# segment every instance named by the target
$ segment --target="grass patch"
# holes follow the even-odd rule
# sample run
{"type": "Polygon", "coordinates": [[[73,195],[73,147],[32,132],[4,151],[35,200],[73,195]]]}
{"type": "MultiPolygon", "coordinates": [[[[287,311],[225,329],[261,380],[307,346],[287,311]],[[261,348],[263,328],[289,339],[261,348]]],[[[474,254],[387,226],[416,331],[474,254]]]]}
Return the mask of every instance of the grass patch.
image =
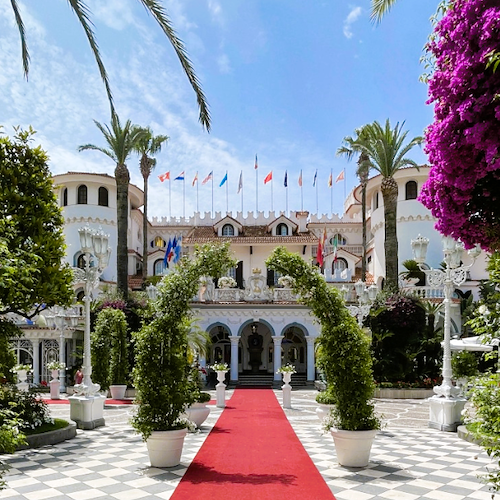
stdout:
{"type": "Polygon", "coordinates": [[[34,435],[52,431],[64,428],[70,424],[66,420],[60,419],[54,419],[54,424],[44,424],[36,428],[23,431],[25,435],[29,436],[30,435],[34,435]]]}

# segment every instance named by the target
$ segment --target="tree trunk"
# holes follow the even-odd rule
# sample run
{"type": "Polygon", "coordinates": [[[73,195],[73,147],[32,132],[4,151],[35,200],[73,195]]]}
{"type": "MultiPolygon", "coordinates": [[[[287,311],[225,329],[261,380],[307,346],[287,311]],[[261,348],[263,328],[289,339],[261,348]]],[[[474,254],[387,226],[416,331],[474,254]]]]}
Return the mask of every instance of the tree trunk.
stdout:
{"type": "Polygon", "coordinates": [[[117,164],[115,170],[115,175],[117,190],[117,288],[124,300],[128,300],[128,192],[130,179],[128,170],[125,164],[117,164]]]}
{"type": "Polygon", "coordinates": [[[385,287],[389,290],[398,291],[398,251],[397,228],[397,206],[398,188],[397,184],[392,177],[390,178],[384,178],[381,185],[381,190],[384,203],[385,231],[385,240],[384,244],[385,252],[385,259],[386,281],[385,287]]]}
{"type": "Polygon", "coordinates": [[[146,280],[148,275],[148,179],[149,175],[143,175],[144,181],[144,195],[143,218],[143,242],[142,265],[142,272],[143,284],[146,280]]]}

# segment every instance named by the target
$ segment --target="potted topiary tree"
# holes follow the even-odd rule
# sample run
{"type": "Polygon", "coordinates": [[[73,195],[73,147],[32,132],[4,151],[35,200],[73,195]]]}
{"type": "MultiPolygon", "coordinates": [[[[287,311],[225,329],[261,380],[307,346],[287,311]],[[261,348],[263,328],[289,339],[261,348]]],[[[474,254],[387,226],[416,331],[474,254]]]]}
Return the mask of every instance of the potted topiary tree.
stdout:
{"type": "Polygon", "coordinates": [[[163,278],[158,287],[158,297],[153,304],[153,314],[138,333],[134,333],[136,362],[133,372],[136,391],[137,408],[132,420],[132,424],[146,442],[151,464],[156,467],[171,467],[180,464],[183,443],[187,430],[188,422],[184,417],[186,409],[195,401],[190,378],[191,366],[188,357],[188,340],[185,324],[190,315],[190,302],[199,288],[199,276],[219,276],[228,268],[235,265],[235,261],[229,254],[229,244],[223,245],[207,245],[195,248],[193,260],[186,258],[181,259],[173,270],[163,278]]]}
{"type": "Polygon", "coordinates": [[[375,386],[372,373],[372,361],[369,349],[369,340],[356,321],[349,313],[338,291],[334,288],[327,285],[324,279],[311,264],[306,263],[299,255],[290,253],[283,246],[275,249],[266,262],[267,267],[294,278],[293,291],[299,294],[299,300],[311,308],[312,312],[321,324],[320,347],[318,363],[326,378],[327,389],[333,397],[334,406],[325,422],[325,428],[330,430],[335,443],[339,463],[345,466],[362,467],[367,465],[373,440],[380,426],[380,420],[375,414],[373,399],[375,386]]]}
{"type": "Polygon", "coordinates": [[[464,350],[452,354],[451,364],[453,377],[456,381],[457,385],[460,389],[460,394],[464,396],[464,391],[469,379],[476,376],[478,373],[478,362],[476,356],[473,352],[464,350]]]}

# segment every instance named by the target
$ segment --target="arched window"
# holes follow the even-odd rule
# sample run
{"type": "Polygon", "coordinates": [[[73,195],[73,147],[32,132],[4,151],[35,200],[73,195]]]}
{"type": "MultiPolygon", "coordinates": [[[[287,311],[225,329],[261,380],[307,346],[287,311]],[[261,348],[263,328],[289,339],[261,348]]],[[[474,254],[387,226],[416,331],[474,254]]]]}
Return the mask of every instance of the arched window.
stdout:
{"type": "Polygon", "coordinates": [[[347,242],[345,238],[340,234],[337,234],[330,238],[330,245],[335,246],[342,246],[346,245],[347,242]]]}
{"type": "Polygon", "coordinates": [[[346,260],[342,258],[339,258],[333,262],[332,267],[332,272],[334,273],[337,269],[341,271],[342,271],[348,268],[348,264],[346,260]]]}
{"type": "Polygon", "coordinates": [[[408,181],[405,186],[405,198],[406,200],[410,200],[417,199],[417,182],[415,181],[408,181]]]}
{"type": "Polygon", "coordinates": [[[166,245],[165,239],[164,241],[160,236],[156,236],[154,240],[154,246],[158,248],[164,248],[166,245]]]}
{"type": "Polygon", "coordinates": [[[81,185],[78,188],[77,204],[87,204],[87,186],[85,185],[81,185]]]}
{"type": "Polygon", "coordinates": [[[108,201],[108,189],[104,187],[99,187],[98,194],[98,205],[107,207],[109,206],[108,201]]]}
{"type": "Polygon", "coordinates": [[[153,271],[155,276],[162,275],[164,272],[165,267],[164,266],[164,259],[160,259],[154,262],[154,269],[153,271]]]}
{"type": "Polygon", "coordinates": [[[279,236],[287,236],[288,234],[288,227],[286,224],[282,223],[281,223],[277,226],[276,231],[276,235],[279,236]]]}
{"type": "Polygon", "coordinates": [[[230,224],[225,224],[222,229],[222,236],[234,236],[235,232],[234,231],[234,227],[230,224]]]}
{"type": "MultiPolygon", "coordinates": [[[[81,269],[85,269],[86,262],[85,258],[85,254],[81,253],[77,258],[76,267],[80,268],[81,269]]],[[[93,267],[94,265],[93,257],[91,255],[90,260],[90,267],[93,267]]]]}
{"type": "Polygon", "coordinates": [[[62,206],[67,206],[68,204],[68,189],[66,188],[64,188],[62,194],[62,206]]]}

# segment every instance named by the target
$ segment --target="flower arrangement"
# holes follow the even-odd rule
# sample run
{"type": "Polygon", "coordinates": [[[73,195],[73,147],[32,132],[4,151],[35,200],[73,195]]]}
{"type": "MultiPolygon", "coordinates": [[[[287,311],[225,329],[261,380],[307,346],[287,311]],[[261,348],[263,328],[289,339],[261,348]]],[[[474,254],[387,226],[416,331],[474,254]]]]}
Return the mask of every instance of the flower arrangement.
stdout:
{"type": "Polygon", "coordinates": [[[19,364],[15,366],[14,366],[11,371],[13,372],[24,371],[22,370],[29,372],[32,370],[32,366],[28,364],[19,364]]]}
{"type": "Polygon", "coordinates": [[[218,363],[211,365],[211,368],[215,371],[228,371],[229,367],[228,364],[223,362],[224,363],[218,363]]]}
{"type": "Polygon", "coordinates": [[[46,365],[49,370],[61,370],[65,369],[66,366],[64,362],[56,361],[52,361],[46,365]]]}
{"type": "Polygon", "coordinates": [[[296,371],[295,366],[289,363],[287,364],[282,366],[278,369],[276,373],[292,373],[292,374],[296,373],[296,371]]]}
{"type": "Polygon", "coordinates": [[[219,288],[235,288],[237,285],[236,281],[231,277],[225,276],[222,277],[218,279],[218,284],[219,288]]]}
{"type": "Polygon", "coordinates": [[[283,287],[286,288],[292,288],[295,283],[295,279],[290,276],[286,275],[278,278],[278,284],[283,287]]]}

